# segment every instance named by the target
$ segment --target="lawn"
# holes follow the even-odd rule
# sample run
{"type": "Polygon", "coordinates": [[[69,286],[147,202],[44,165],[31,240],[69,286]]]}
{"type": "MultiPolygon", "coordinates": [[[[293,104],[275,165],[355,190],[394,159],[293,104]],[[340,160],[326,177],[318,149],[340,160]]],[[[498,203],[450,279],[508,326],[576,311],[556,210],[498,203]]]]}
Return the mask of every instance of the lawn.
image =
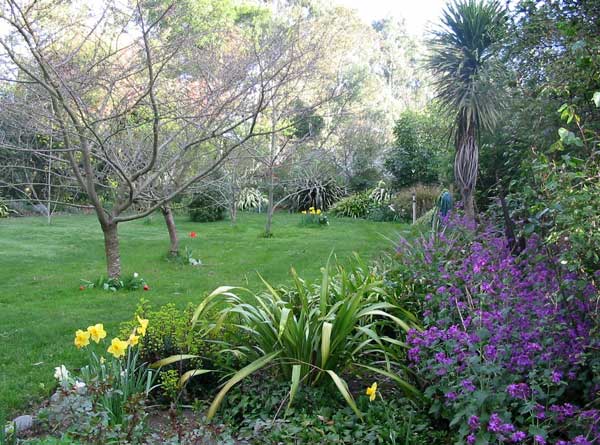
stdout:
{"type": "Polygon", "coordinates": [[[274,237],[269,239],[261,237],[264,221],[262,215],[242,214],[237,225],[233,226],[228,222],[196,224],[183,217],[177,219],[182,246],[189,245],[204,265],[196,268],[167,261],[168,236],[162,220],[156,216],[151,222],[139,221],[123,224],[120,228],[122,263],[124,273],[138,272],[152,286],[150,291],[112,293],[98,290],[79,291],[80,279],[94,280],[105,273],[102,233],[94,216],[67,216],[55,218],[50,226],[41,218],[0,219],[0,406],[11,411],[22,411],[27,403],[48,395],[53,386],[53,368],[58,365],[77,366],[83,356],[72,346],[74,330],[102,321],[111,335],[120,322],[130,318],[141,296],[156,306],[171,302],[183,306],[189,302],[200,302],[205,294],[220,285],[239,285],[255,289],[261,288],[257,272],[274,284],[285,283],[289,278],[289,270],[292,265],[304,278],[316,280],[332,249],[340,259],[346,259],[355,251],[365,259],[372,259],[391,246],[390,241],[408,227],[393,223],[379,223],[361,220],[333,219],[329,227],[300,227],[298,215],[277,214],[274,223],[274,237]],[[187,235],[191,230],[198,233],[197,239],[190,239],[187,235]]]}

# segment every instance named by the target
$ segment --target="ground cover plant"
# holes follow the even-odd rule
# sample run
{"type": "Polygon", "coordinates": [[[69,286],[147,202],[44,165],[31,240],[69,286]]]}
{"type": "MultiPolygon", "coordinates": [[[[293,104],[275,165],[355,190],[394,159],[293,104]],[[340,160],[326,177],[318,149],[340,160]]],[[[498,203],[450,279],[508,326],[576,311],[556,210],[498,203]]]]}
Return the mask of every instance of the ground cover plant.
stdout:
{"type": "Polygon", "coordinates": [[[53,386],[53,368],[59,364],[80,364],[81,357],[68,346],[72,332],[77,326],[101,319],[108,329],[114,330],[119,323],[130,318],[142,296],[148,299],[157,307],[171,302],[182,308],[190,302],[198,302],[201,296],[226,282],[258,290],[262,284],[256,272],[260,271],[264,278],[275,283],[287,282],[292,264],[302,276],[316,278],[333,249],[340,258],[349,257],[353,251],[360,251],[365,260],[378,255],[402,227],[395,224],[335,219],[335,230],[315,230],[298,226],[298,214],[278,214],[274,224],[276,236],[269,240],[262,239],[261,215],[241,214],[237,226],[232,226],[228,221],[203,224],[193,223],[185,216],[177,220],[180,231],[185,234],[195,231],[198,237],[186,241],[204,265],[194,268],[165,260],[168,245],[162,220],[145,225],[142,221],[124,226],[123,265],[130,275],[136,272],[150,284],[150,290],[108,292],[100,290],[80,290],[80,279],[93,280],[104,274],[102,263],[103,242],[92,216],[58,216],[50,227],[42,218],[3,219],[0,228],[0,273],[2,284],[0,299],[2,345],[0,367],[0,404],[11,412],[21,407],[31,398],[48,395],[53,386]]]}

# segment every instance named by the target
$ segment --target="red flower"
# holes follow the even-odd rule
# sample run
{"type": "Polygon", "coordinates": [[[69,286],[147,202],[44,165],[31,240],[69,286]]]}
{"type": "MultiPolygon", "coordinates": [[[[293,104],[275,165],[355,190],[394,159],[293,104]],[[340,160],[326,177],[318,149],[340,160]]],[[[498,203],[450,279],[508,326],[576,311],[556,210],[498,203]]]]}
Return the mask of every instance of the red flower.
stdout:
{"type": "Polygon", "coordinates": [[[144,284],[143,289],[145,291],[151,290],[150,289],[150,287],[146,284],[144,284]]]}
{"type": "Polygon", "coordinates": [[[79,289],[80,291],[84,291],[85,289],[86,288],[82,285],[80,285],[79,289]]]}
{"type": "Polygon", "coordinates": [[[197,237],[197,233],[193,231],[189,233],[190,238],[194,239],[195,238],[197,237]]]}

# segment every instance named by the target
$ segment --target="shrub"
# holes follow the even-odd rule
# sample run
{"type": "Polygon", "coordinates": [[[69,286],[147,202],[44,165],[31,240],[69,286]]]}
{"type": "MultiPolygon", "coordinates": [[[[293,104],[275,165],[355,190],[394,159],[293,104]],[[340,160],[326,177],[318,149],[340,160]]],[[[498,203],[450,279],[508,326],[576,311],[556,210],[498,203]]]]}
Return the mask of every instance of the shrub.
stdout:
{"type": "MultiPolygon", "coordinates": [[[[228,391],[236,384],[250,375],[270,365],[276,365],[278,375],[291,382],[289,401],[290,405],[300,385],[317,386],[331,380],[357,415],[361,416],[344,380],[340,377],[359,357],[372,354],[369,363],[381,357],[386,342],[394,343],[393,339],[377,334],[377,328],[388,320],[407,331],[414,323],[414,316],[390,304],[379,301],[382,283],[373,273],[357,264],[349,270],[337,265],[336,274],[331,275],[329,266],[323,269],[323,278],[321,284],[308,284],[293,272],[294,287],[276,289],[265,282],[268,291],[259,294],[245,293],[243,297],[233,293],[236,288],[222,287],[214,291],[196,310],[194,321],[209,307],[216,304],[222,305],[224,298],[226,306],[217,318],[216,330],[228,319],[235,328],[248,333],[247,337],[241,337],[229,347],[253,361],[230,378],[213,401],[208,413],[208,419],[213,417],[228,391]]],[[[414,388],[397,375],[387,372],[386,376],[394,378],[409,393],[416,393],[414,388]]],[[[182,359],[178,355],[159,361],[156,365],[168,363],[182,359]]]]}
{"type": "Polygon", "coordinates": [[[144,361],[152,363],[165,356],[177,354],[199,354],[202,349],[204,341],[196,336],[194,332],[189,329],[189,325],[193,312],[193,308],[190,304],[185,310],[179,310],[172,302],[154,311],[147,300],[142,299],[137,309],[133,320],[122,323],[120,329],[121,335],[125,335],[136,326],[138,317],[149,320],[149,325],[145,336],[139,344],[140,357],[144,361]]]}
{"type": "Polygon", "coordinates": [[[207,187],[200,193],[196,194],[188,205],[189,214],[192,221],[197,222],[211,222],[224,220],[227,208],[223,201],[223,198],[221,194],[216,188],[207,187]]]}
{"type": "Polygon", "coordinates": [[[141,360],[148,363],[154,363],[162,358],[172,356],[190,356],[189,360],[180,361],[169,363],[161,367],[161,382],[168,380],[167,386],[161,388],[162,396],[169,401],[182,397],[189,397],[203,390],[202,385],[207,384],[214,385],[217,381],[218,375],[208,376],[201,384],[187,385],[183,395],[181,384],[187,381],[190,376],[190,371],[200,368],[205,368],[217,370],[230,369],[235,366],[239,366],[239,360],[232,356],[221,353],[221,343],[228,338],[229,334],[236,335],[240,333],[228,333],[220,338],[206,334],[206,330],[199,324],[196,329],[190,329],[195,307],[191,303],[184,309],[177,308],[174,304],[170,303],[154,310],[147,300],[142,299],[139,304],[133,320],[122,323],[120,329],[121,335],[126,335],[136,324],[137,317],[150,320],[145,337],[139,342],[139,352],[141,360]],[[176,373],[178,388],[176,392],[173,386],[173,373],[176,373]]]}
{"type": "Polygon", "coordinates": [[[415,187],[405,188],[396,193],[391,199],[390,204],[397,215],[397,219],[403,221],[412,221],[412,200],[413,190],[416,194],[417,219],[434,207],[441,191],[438,186],[426,185],[416,185],[415,187]]]}
{"type": "Polygon", "coordinates": [[[397,188],[404,188],[420,183],[431,184],[438,181],[441,171],[441,161],[444,152],[449,151],[449,142],[445,123],[441,113],[431,110],[427,113],[407,111],[403,113],[395,124],[394,131],[395,142],[394,147],[388,150],[385,156],[384,165],[386,170],[393,178],[393,185],[397,188]]]}
{"type": "Polygon", "coordinates": [[[597,352],[600,342],[596,335],[597,325],[598,290],[589,282],[569,271],[555,258],[549,257],[537,238],[531,238],[525,251],[518,258],[512,255],[503,236],[490,226],[481,226],[479,232],[459,228],[454,217],[436,238],[423,238],[412,245],[404,242],[398,248],[396,280],[404,279],[407,284],[395,287],[396,293],[413,292],[414,305],[422,313],[425,331],[411,331],[409,338],[409,359],[426,387],[425,394],[431,404],[431,413],[447,420],[467,444],[506,442],[590,444],[600,433],[600,411],[591,407],[600,385],[597,352]]]}
{"type": "Polygon", "coordinates": [[[374,203],[370,196],[370,192],[360,192],[344,198],[339,201],[330,209],[330,213],[335,216],[341,217],[360,218],[367,218],[370,209],[374,203]]]}
{"type": "MultiPolygon", "coordinates": [[[[521,207],[516,217],[525,222],[523,231],[526,236],[534,232],[541,236],[552,245],[564,246],[558,253],[563,261],[567,262],[571,270],[584,270],[590,274],[600,269],[600,207],[597,202],[600,191],[600,160],[598,155],[600,147],[600,131],[585,127],[575,112],[575,107],[564,104],[559,110],[562,119],[573,126],[576,134],[566,128],[560,128],[558,132],[560,137],[545,153],[533,152],[533,158],[520,165],[523,172],[520,178],[511,184],[513,193],[507,198],[521,207]]],[[[600,100],[595,105],[600,108],[600,100]]],[[[599,91],[594,97],[600,97],[599,91]]]]}

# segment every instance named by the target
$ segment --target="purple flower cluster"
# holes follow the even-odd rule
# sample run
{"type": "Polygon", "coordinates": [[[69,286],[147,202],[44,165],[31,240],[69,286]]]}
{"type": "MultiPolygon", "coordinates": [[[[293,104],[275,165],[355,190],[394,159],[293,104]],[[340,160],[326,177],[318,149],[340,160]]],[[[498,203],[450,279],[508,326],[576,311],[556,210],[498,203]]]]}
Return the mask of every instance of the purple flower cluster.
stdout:
{"type": "MultiPolygon", "coordinates": [[[[401,245],[398,262],[412,262],[415,276],[427,296],[422,303],[426,329],[421,331],[413,330],[408,335],[408,358],[414,369],[432,385],[443,385],[446,399],[472,401],[472,394],[479,390],[494,390],[499,403],[533,407],[532,416],[540,422],[552,421],[559,423],[569,419],[586,420],[581,409],[567,403],[550,404],[548,394],[541,394],[537,388],[563,395],[559,389],[576,380],[584,365],[586,352],[600,348],[600,337],[594,334],[595,323],[592,315],[598,302],[598,291],[590,281],[566,270],[556,258],[547,256],[537,237],[530,238],[524,251],[518,256],[513,255],[501,233],[491,227],[480,227],[478,233],[466,231],[456,236],[441,235],[435,239],[422,239],[418,245],[401,245]],[[486,378],[478,379],[484,373],[486,378]]],[[[497,435],[503,442],[547,444],[548,436],[524,433],[526,426],[503,422],[498,413],[493,413],[485,425],[476,414],[468,418],[467,444],[476,440],[478,430],[497,435]]],[[[583,445],[585,440],[600,445],[599,414],[594,410],[594,414],[588,414],[589,435],[572,437],[568,443],[572,445],[583,445]]],[[[452,233],[454,221],[449,221],[447,233],[452,233]]]]}

